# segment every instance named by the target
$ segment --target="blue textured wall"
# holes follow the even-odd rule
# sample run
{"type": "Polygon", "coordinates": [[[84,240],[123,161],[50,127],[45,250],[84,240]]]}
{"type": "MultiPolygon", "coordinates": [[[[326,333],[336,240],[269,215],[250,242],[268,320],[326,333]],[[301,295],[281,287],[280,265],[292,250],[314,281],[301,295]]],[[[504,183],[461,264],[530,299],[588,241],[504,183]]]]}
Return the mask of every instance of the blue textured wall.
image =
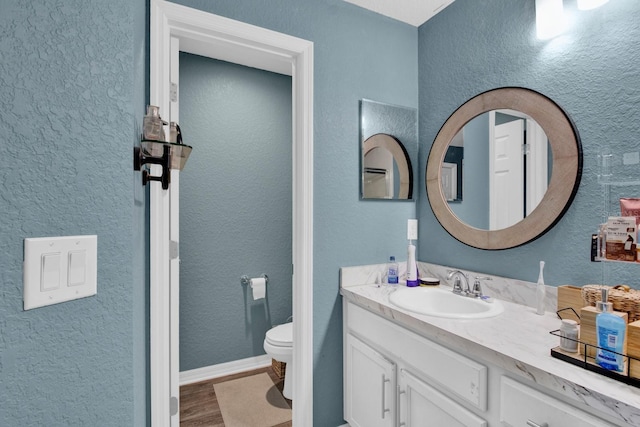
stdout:
{"type": "Polygon", "coordinates": [[[28,2],[4,1],[0,4],[0,129],[3,153],[0,157],[0,378],[0,426],[29,426],[146,425],[147,395],[144,301],[144,245],[132,240],[144,234],[143,202],[138,175],[132,173],[131,155],[144,98],[145,3],[124,0],[60,2],[37,0],[28,2]],[[96,296],[27,311],[22,310],[22,278],[23,238],[75,234],[98,234],[98,291],[96,296]]]}
{"type": "MultiPolygon", "coordinates": [[[[603,219],[603,192],[596,180],[598,147],[610,144],[616,150],[638,151],[640,84],[638,65],[640,61],[640,4],[635,0],[615,0],[595,10],[578,12],[573,2],[564,2],[575,23],[564,35],[550,41],[539,41],[535,35],[535,2],[528,0],[485,0],[479,8],[474,0],[457,0],[419,29],[419,81],[420,107],[421,165],[425,164],[429,149],[441,125],[457,107],[476,94],[501,86],[522,86],[536,90],[555,100],[573,119],[581,136],[584,153],[584,170],[580,187],[571,208],[552,230],[537,240],[522,247],[496,252],[479,250],[461,244],[446,233],[438,223],[427,204],[426,192],[423,187],[419,207],[421,239],[419,243],[422,260],[532,281],[536,280],[539,260],[546,260],[545,279],[549,285],[599,283],[605,270],[610,282],[625,283],[639,287],[637,265],[590,263],[590,234],[603,219]]],[[[615,189],[610,205],[615,210],[618,195],[639,196],[637,187],[615,189]]]]}
{"type": "Polygon", "coordinates": [[[291,263],[292,205],[291,159],[292,155],[292,98],[291,77],[184,53],[180,54],[180,106],[181,128],[185,133],[186,143],[195,147],[186,167],[181,174],[180,199],[181,266],[180,271],[180,367],[181,371],[247,358],[264,354],[263,343],[265,333],[272,325],[284,323],[292,313],[291,263]],[[264,273],[269,277],[266,299],[253,301],[250,288],[241,286],[240,276],[257,277],[264,273]]]}
{"type": "Polygon", "coordinates": [[[199,0],[185,0],[178,3],[306,39],[314,42],[314,316],[314,427],[333,427],[342,424],[342,313],[339,292],[339,267],[346,265],[358,265],[384,262],[391,253],[406,254],[406,219],[415,217],[415,202],[396,203],[368,201],[359,202],[359,140],[358,101],[363,98],[417,108],[417,29],[339,0],[277,0],[268,2],[223,0],[214,2],[199,0]]]}

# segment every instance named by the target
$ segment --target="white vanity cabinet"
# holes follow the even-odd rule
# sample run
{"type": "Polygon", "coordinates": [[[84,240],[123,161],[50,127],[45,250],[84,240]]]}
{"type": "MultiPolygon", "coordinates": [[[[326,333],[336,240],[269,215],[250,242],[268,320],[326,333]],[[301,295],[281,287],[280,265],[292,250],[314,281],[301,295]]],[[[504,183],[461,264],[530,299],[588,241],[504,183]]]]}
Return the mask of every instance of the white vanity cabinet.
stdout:
{"type": "Polygon", "coordinates": [[[401,426],[406,427],[415,426],[488,427],[486,421],[464,405],[474,407],[481,413],[487,407],[487,371],[486,367],[430,341],[381,317],[353,304],[345,302],[344,309],[344,417],[351,427],[401,426]]]}
{"type": "Polygon", "coordinates": [[[395,426],[400,427],[510,427],[609,427],[629,425],[593,411],[588,412],[555,396],[553,392],[547,392],[524,378],[514,380],[512,375],[494,363],[481,362],[461,348],[467,348],[462,341],[459,352],[446,348],[420,334],[345,299],[343,307],[344,323],[344,417],[351,427],[395,426]]]}

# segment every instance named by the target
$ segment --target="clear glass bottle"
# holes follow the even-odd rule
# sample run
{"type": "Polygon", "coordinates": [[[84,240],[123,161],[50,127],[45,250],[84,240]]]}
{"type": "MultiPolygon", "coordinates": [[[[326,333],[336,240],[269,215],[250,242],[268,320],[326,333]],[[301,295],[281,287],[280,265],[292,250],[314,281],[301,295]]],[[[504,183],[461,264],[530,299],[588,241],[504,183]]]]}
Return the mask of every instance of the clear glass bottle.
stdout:
{"type": "Polygon", "coordinates": [[[147,105],[147,112],[143,120],[143,138],[147,140],[164,141],[165,139],[163,124],[164,124],[159,114],[159,107],[151,105],[147,105]]]}
{"type": "Polygon", "coordinates": [[[180,143],[182,142],[178,140],[179,138],[179,133],[180,135],[179,127],[176,122],[171,122],[170,125],[169,142],[174,143],[180,143]]]}
{"type": "Polygon", "coordinates": [[[563,319],[560,330],[561,337],[560,342],[560,348],[565,351],[574,353],[578,351],[578,345],[579,329],[578,325],[576,321],[571,319],[563,319]]]}
{"type": "Polygon", "coordinates": [[[388,268],[387,279],[387,283],[392,284],[398,284],[398,265],[396,261],[395,260],[395,256],[390,256],[390,258],[388,268]]]}

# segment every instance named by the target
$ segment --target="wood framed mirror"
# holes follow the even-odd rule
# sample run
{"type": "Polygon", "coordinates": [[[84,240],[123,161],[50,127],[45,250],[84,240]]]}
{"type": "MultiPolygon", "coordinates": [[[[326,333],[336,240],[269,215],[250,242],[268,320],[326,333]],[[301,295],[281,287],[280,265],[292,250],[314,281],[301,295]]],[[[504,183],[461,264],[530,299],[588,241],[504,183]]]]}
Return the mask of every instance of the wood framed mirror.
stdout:
{"type": "MultiPolygon", "coordinates": [[[[569,116],[551,99],[533,90],[516,87],[503,87],[482,93],[470,99],[455,111],[442,126],[435,139],[428,157],[425,178],[429,202],[435,216],[446,231],[459,241],[473,247],[488,250],[498,250],[516,247],[536,239],[551,229],[561,218],[568,209],[576,194],[582,174],[582,149],[578,131],[569,116]],[[513,221],[505,226],[480,225],[471,220],[462,220],[455,212],[443,189],[443,165],[449,145],[463,132],[466,125],[485,113],[506,111],[537,124],[543,131],[542,138],[548,141],[548,175],[543,178],[545,189],[533,206],[522,208],[522,219],[513,221]]],[[[490,159],[469,158],[473,140],[465,147],[464,169],[474,162],[482,161],[488,164],[490,159]]],[[[498,158],[503,147],[497,136],[490,144],[493,158],[498,158]]],[[[478,212],[478,203],[465,196],[464,203],[478,212]]],[[[527,148],[526,144],[521,151],[526,162],[527,148]]],[[[494,185],[484,192],[491,197],[494,185]]],[[[466,189],[464,194],[474,194],[478,192],[466,189]]]]}

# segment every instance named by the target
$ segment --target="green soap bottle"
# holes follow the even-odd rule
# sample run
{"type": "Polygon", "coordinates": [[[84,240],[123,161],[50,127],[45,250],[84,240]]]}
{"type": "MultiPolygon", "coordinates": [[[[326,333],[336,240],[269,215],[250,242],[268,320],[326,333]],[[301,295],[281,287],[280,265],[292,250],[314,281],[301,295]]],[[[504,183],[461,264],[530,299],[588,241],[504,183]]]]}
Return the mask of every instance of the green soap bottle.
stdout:
{"type": "Polygon", "coordinates": [[[596,363],[606,369],[616,371],[623,371],[624,363],[624,358],[622,354],[626,330],[626,322],[619,316],[613,314],[613,308],[612,303],[608,302],[608,289],[602,289],[602,300],[596,303],[596,308],[601,312],[596,317],[596,327],[597,343],[598,347],[596,355],[596,363]]]}

